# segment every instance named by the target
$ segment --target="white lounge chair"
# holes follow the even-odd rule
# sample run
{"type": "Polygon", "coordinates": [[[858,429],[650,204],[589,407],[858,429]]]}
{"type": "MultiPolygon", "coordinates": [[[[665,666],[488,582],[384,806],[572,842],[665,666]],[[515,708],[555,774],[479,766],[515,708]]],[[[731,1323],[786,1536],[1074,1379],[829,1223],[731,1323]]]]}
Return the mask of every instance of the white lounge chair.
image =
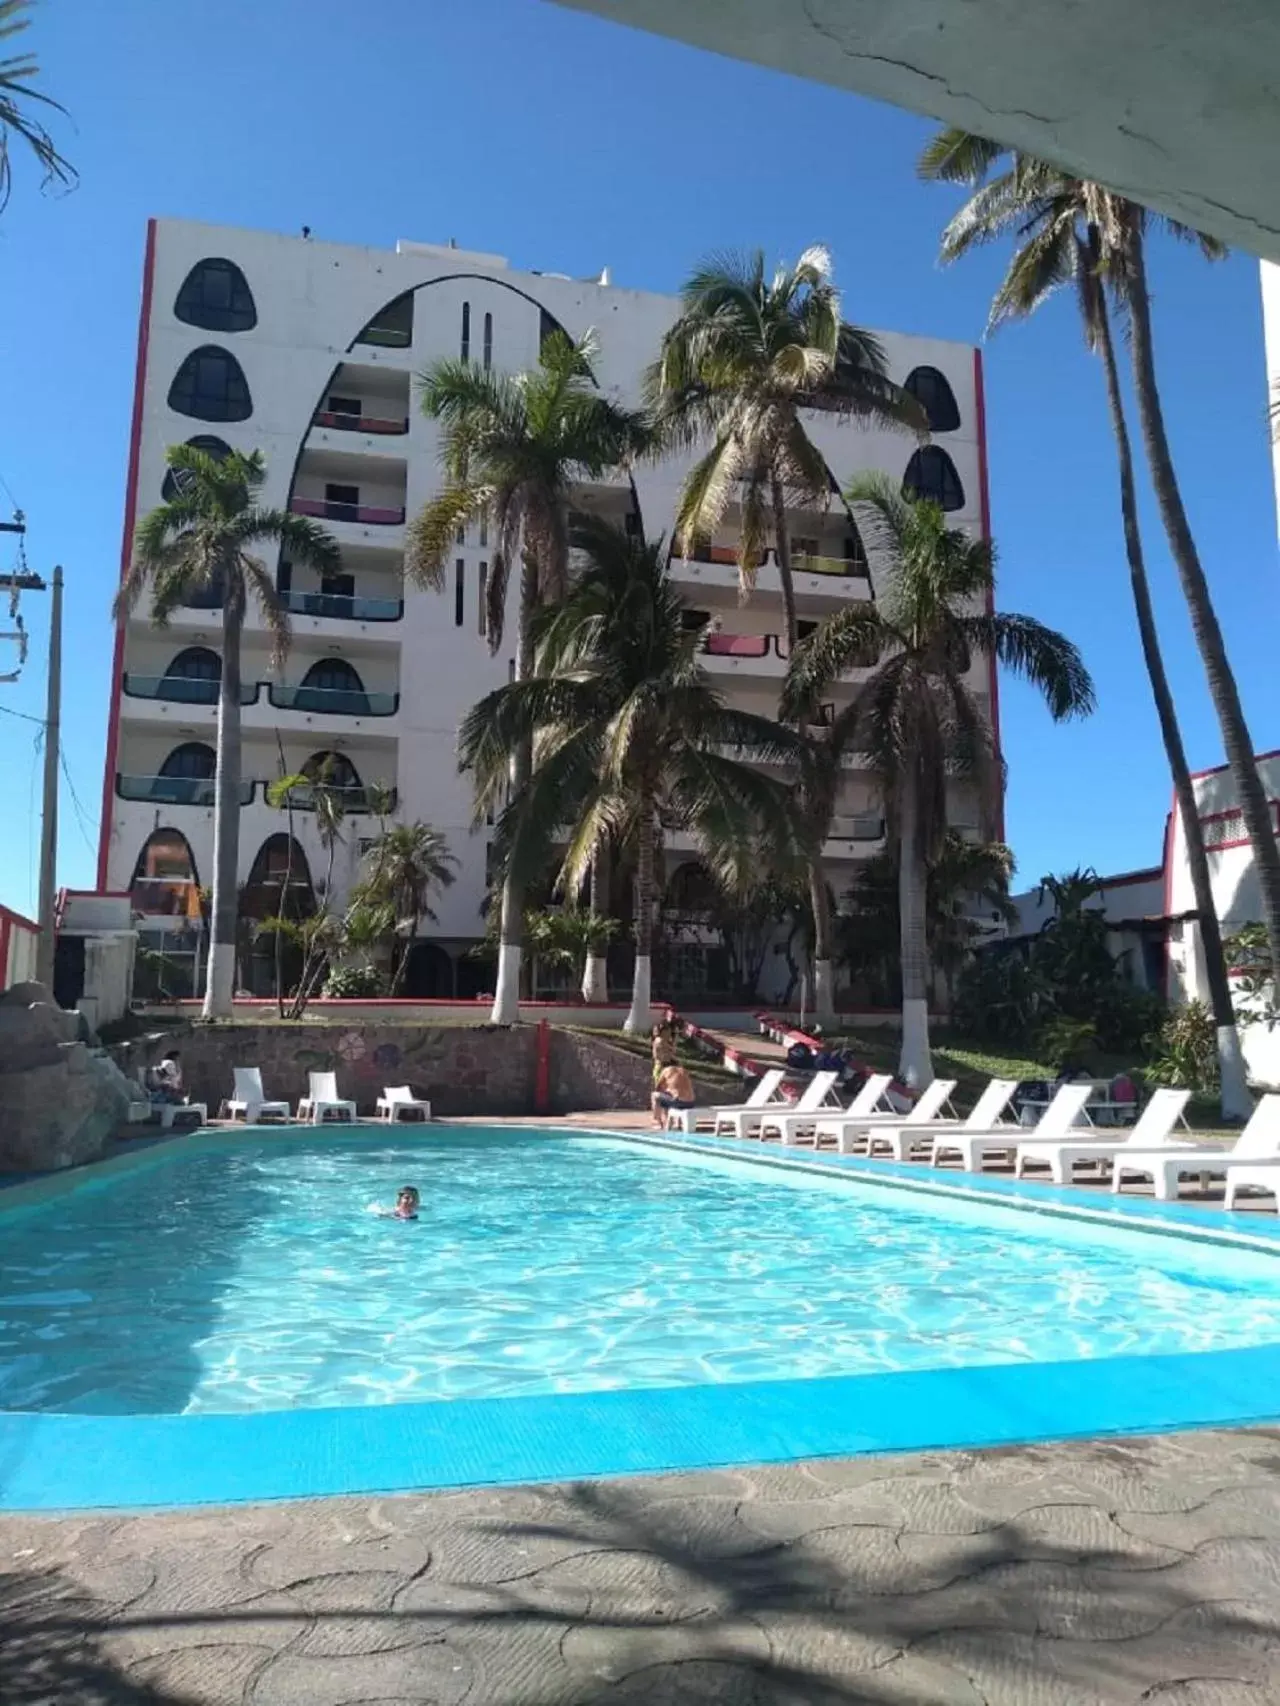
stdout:
{"type": "Polygon", "coordinates": [[[692,1134],[705,1124],[714,1132],[719,1132],[721,1117],[744,1112],[751,1112],[776,1101],[780,1087],[786,1075],[784,1069],[770,1069],[761,1075],[750,1095],[742,1103],[690,1109],[668,1109],[666,1117],[666,1128],[692,1134]]]}
{"type": "Polygon", "coordinates": [[[815,1112],[834,1096],[839,1074],[834,1071],[825,1071],[814,1074],[797,1101],[725,1113],[723,1119],[717,1121],[717,1133],[726,1130],[736,1138],[752,1138],[762,1136],[762,1121],[770,1116],[776,1125],[777,1119],[795,1113],[815,1112]]]}
{"type": "Polygon", "coordinates": [[[233,1067],[234,1089],[233,1099],[224,1104],[228,1118],[234,1121],[239,1115],[249,1124],[265,1123],[266,1118],[287,1122],[292,1115],[288,1102],[267,1099],[263,1087],[261,1071],[258,1067],[233,1067]]]}
{"type": "MultiPolygon", "coordinates": [[[[920,1094],[907,1113],[878,1110],[857,1116],[847,1113],[837,1116],[822,1115],[811,1136],[815,1147],[821,1147],[825,1138],[832,1138],[841,1154],[856,1153],[869,1142],[871,1135],[891,1123],[896,1128],[942,1123],[944,1108],[948,1107],[956,1086],[956,1080],[935,1079],[920,1094]]],[[[953,1115],[950,1124],[959,1123],[953,1115]]],[[[807,1141],[802,1136],[797,1142],[807,1141]]]]}
{"type": "Polygon", "coordinates": [[[1136,1123],[1124,1136],[1104,1137],[1099,1133],[1057,1140],[1034,1137],[1018,1141],[1016,1170],[1018,1177],[1028,1177],[1028,1164],[1047,1168],[1050,1181],[1061,1186],[1072,1183],[1076,1163],[1094,1162],[1108,1168],[1131,1150],[1145,1151],[1154,1148],[1193,1148],[1194,1144],[1171,1135],[1190,1098],[1190,1090],[1161,1088],[1156,1090],[1136,1123]]]}
{"type": "MultiPolygon", "coordinates": [[[[810,1110],[799,1107],[785,1113],[765,1112],[761,1130],[762,1139],[769,1131],[775,1131],[783,1145],[797,1145],[814,1132],[818,1118],[823,1116],[831,1104],[824,1108],[825,1097],[810,1110]]],[[[866,1079],[846,1108],[841,1107],[833,1087],[830,1093],[835,1107],[845,1119],[858,1120],[880,1111],[893,1111],[886,1093],[892,1081],[892,1074],[873,1074],[866,1079]]]]}
{"type": "Polygon", "coordinates": [[[337,1089],[336,1072],[309,1072],[309,1094],[298,1103],[298,1120],[319,1126],[332,1116],[343,1122],[355,1121],[357,1117],[356,1102],[339,1097],[337,1089]]]}
{"type": "Polygon", "coordinates": [[[957,1132],[985,1132],[1001,1129],[1019,1081],[992,1079],[984,1089],[970,1113],[963,1121],[937,1119],[930,1122],[879,1124],[869,1129],[865,1153],[870,1158],[889,1158],[899,1161],[918,1159],[922,1150],[926,1159],[932,1159],[935,1138],[957,1132]]]}
{"type": "Polygon", "coordinates": [[[1155,1197],[1166,1201],[1177,1198],[1180,1176],[1189,1175],[1231,1178],[1233,1171],[1242,1183],[1257,1183],[1245,1177],[1245,1170],[1233,1167],[1236,1162],[1248,1163],[1248,1172],[1267,1173],[1273,1166],[1280,1170],[1280,1093],[1264,1095],[1230,1149],[1210,1148],[1151,1149],[1145,1153],[1130,1153],[1129,1146],[1114,1158],[1112,1190],[1119,1191],[1125,1178],[1151,1178],[1155,1197]]]}
{"type": "MultiPolygon", "coordinates": [[[[1015,1156],[1020,1139],[1016,1134],[1025,1128],[1012,1126],[981,1131],[967,1128],[953,1133],[937,1133],[932,1137],[930,1163],[939,1167],[943,1157],[956,1156],[965,1171],[981,1171],[987,1159],[992,1157],[1009,1158],[1015,1156]]],[[[1080,1119],[1086,1119],[1085,1106],[1095,1087],[1091,1082],[1062,1084],[1048,1105],[1036,1129],[1043,1140],[1063,1138],[1080,1119]]]]}
{"type": "Polygon", "coordinates": [[[411,1086],[406,1085],[398,1087],[387,1087],[376,1102],[376,1113],[378,1118],[389,1123],[425,1123],[431,1120],[431,1106],[430,1101],[413,1097],[411,1086]]]}

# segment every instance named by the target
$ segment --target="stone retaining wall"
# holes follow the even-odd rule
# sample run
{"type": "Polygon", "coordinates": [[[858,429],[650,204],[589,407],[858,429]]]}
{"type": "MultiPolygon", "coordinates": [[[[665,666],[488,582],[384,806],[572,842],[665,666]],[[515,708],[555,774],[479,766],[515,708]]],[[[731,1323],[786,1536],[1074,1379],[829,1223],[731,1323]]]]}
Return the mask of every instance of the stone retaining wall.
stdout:
{"type": "MultiPolygon", "coordinates": [[[[177,1047],[190,1099],[207,1103],[211,1116],[231,1093],[234,1066],[259,1065],[267,1098],[296,1102],[307,1093],[309,1071],[335,1070],[341,1095],[355,1100],[362,1114],[370,1114],[386,1086],[407,1083],[441,1115],[516,1116],[534,1113],[537,1027],[359,1025],[348,1028],[284,1023],[190,1025],[117,1046],[112,1052],[129,1078],[177,1047]]],[[[600,1038],[569,1030],[551,1030],[550,1111],[557,1113],[648,1108],[652,1070],[647,1059],[600,1038]]],[[[694,1079],[699,1101],[733,1100],[722,1088],[694,1079]]]]}

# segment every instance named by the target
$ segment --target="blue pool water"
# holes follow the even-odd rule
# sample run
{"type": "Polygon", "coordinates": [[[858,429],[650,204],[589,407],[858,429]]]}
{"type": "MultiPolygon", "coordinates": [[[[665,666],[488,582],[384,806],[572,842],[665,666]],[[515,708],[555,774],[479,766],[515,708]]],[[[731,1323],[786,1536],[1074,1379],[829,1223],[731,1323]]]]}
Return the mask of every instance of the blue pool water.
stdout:
{"type": "Polygon", "coordinates": [[[685,1385],[1236,1348],[1280,1341],[1280,1259],[805,1176],[587,1137],[459,1130],[418,1140],[274,1137],[190,1152],[0,1219],[0,1409],[96,1413],[232,1412],[685,1385]],[[423,1191],[422,1219],[409,1225],[372,1218],[365,1209],[409,1181],[423,1191]]]}

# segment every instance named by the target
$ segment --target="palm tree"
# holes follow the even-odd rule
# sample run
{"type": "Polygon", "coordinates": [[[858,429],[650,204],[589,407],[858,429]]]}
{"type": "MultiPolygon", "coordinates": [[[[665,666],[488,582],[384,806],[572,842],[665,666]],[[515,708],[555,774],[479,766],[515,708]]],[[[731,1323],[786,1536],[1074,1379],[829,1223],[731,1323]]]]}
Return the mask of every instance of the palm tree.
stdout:
{"type": "MultiPolygon", "coordinates": [[[[1007,171],[987,181],[1004,148],[962,131],[942,132],[925,151],[920,170],[927,177],[979,187],[942,235],[943,258],[951,261],[979,245],[1011,234],[1018,246],[991,308],[990,328],[1029,314],[1061,284],[1075,285],[1087,342],[1101,357],[1119,466],[1122,518],[1140,638],[1183,824],[1219,1042],[1224,1113],[1243,1118],[1250,1106],[1196,801],[1155,627],[1139,531],[1131,448],[1121,395],[1111,325],[1110,303],[1126,318],[1141,428],[1162,516],[1201,654],[1259,875],[1276,988],[1280,991],[1280,856],[1240,700],[1205,577],[1189,530],[1170,453],[1156,380],[1144,255],[1149,212],[1102,186],[1070,176],[1032,157],[1015,154],[1007,171]]],[[[1165,230],[1196,243],[1212,259],[1225,252],[1215,240],[1163,219],[1165,230]]]]}
{"type": "Polygon", "coordinates": [[[234,995],[241,766],[240,714],[242,629],[251,595],[272,637],[277,661],[285,655],[290,637],[288,619],[271,575],[253,550],[268,543],[280,546],[292,562],[330,573],[340,568],[340,551],[332,537],[311,519],[257,505],[266,470],[261,454],[232,452],[220,460],[185,443],[168,449],[166,461],[174,475],[175,495],[147,514],[137,528],[132,561],[113,605],[116,618],[121,620],[150,588],[153,622],[164,628],[173,612],[200,592],[216,591],[222,599],[221,671],[218,704],[211,943],[203,1007],[204,1018],[230,1017],[234,995]]]}
{"type": "MultiPolygon", "coordinates": [[[[826,509],[836,483],[804,424],[806,411],[926,432],[928,422],[918,403],[887,377],[883,348],[873,335],[844,321],[827,250],[816,245],[768,278],[763,253],[712,257],[693,273],[682,290],[680,316],[664,337],[659,357],[647,375],[647,391],[663,441],[692,447],[712,441],[687,476],[676,520],[675,541],[682,550],[713,535],[731,501],[740,502],[738,562],[742,598],[750,597],[770,531],[776,552],[789,652],[794,652],[798,634],[788,516],[795,508],[826,509]]],[[[834,1016],[830,905],[819,849],[809,854],[808,879],[814,922],[815,1009],[820,1020],[834,1016]]]]}
{"type": "Polygon", "coordinates": [[[454,883],[457,861],[444,834],[421,821],[387,827],[369,850],[366,874],[360,888],[362,899],[387,902],[392,906],[396,932],[404,941],[390,985],[391,996],[401,991],[419,926],[424,919],[434,921],[436,916],[431,903],[436,892],[454,883]]]}
{"type": "MultiPolygon", "coordinates": [[[[37,103],[59,113],[66,111],[59,103],[30,85],[39,68],[34,55],[24,54],[0,58],[0,211],[8,203],[12,185],[11,141],[18,138],[34,153],[43,172],[45,185],[55,182],[70,186],[76,181],[77,172],[60,153],[47,129],[27,108],[27,103],[37,103]]],[[[0,43],[28,28],[30,0],[0,0],[0,43]]]]}
{"type": "Polygon", "coordinates": [[[940,852],[947,819],[947,782],[967,777],[988,802],[999,784],[998,760],[988,720],[965,679],[974,655],[989,654],[1040,689],[1055,721],[1088,713],[1094,705],[1093,684],[1074,644],[1028,616],[984,612],[994,589],[994,546],[949,526],[939,505],[905,496],[883,475],[870,475],[854,483],[847,494],[862,528],[880,597],[878,604],[853,607],[830,616],[797,648],[784,685],[783,712],[801,717],[841,673],[873,652],[879,660],[854,698],[861,716],[860,744],[878,780],[898,850],[903,1026],[900,1074],[907,1083],[921,1087],[932,1079],[928,1024],[929,960],[926,911],[927,871],[940,852]]]}
{"type": "Polygon", "coordinates": [[[691,832],[711,870],[726,881],[741,883],[763,841],[785,845],[794,832],[788,790],[731,751],[774,763],[795,759],[796,737],[785,726],[729,708],[698,663],[699,634],[685,627],[683,602],[667,576],[662,545],[647,545],[601,522],[588,520],[575,529],[574,542],[588,562],[564,603],[540,627],[536,673],[486,696],[465,718],[460,731],[460,762],[476,776],[478,813],[501,795],[510,752],[522,743],[534,744],[532,774],[499,819],[498,842],[513,880],[521,889],[547,866],[550,849],[569,832],[559,878],[568,893],[578,891],[603,837],[628,838],[635,849],[635,965],[628,1031],[651,1027],[651,964],[659,829],[691,832]]]}
{"type": "MultiPolygon", "coordinates": [[[[487,588],[489,642],[495,652],[503,640],[508,579],[517,561],[523,567],[514,675],[521,681],[529,675],[532,616],[539,604],[562,597],[569,583],[569,503],[573,482],[598,478],[648,447],[652,441],[644,417],[610,402],[595,390],[591,367],[595,344],[589,336],[575,344],[558,332],[544,339],[537,369],[513,377],[479,369],[465,360],[439,361],[421,377],[420,392],[423,413],[442,422],[441,461],[446,485],[409,526],[405,563],[411,575],[428,586],[441,588],[447,559],[460,527],[486,516],[496,535],[487,588]]],[[[508,1025],[518,1018],[524,898],[509,874],[502,891],[498,974],[492,1021],[508,1025]]],[[[522,747],[511,754],[511,788],[518,791],[528,775],[530,753],[522,747]]]]}

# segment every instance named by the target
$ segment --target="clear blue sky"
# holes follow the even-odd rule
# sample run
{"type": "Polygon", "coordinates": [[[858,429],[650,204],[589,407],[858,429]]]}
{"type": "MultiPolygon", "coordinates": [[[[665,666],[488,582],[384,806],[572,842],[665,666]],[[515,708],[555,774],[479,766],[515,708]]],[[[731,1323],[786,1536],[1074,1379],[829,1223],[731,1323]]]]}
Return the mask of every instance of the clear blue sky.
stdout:
{"type": "MultiPolygon", "coordinates": [[[[585,274],[608,263],[618,284],[672,291],[698,256],[719,247],[761,245],[770,257],[791,256],[816,239],[832,246],[849,317],[875,327],[977,340],[998,265],[994,255],[942,273],[933,259],[952,196],[914,181],[914,160],[930,124],[892,109],[646,37],[534,0],[319,0],[170,7],[159,0],[44,0],[25,40],[40,56],[43,85],[74,117],[58,134],[83,177],[74,195],[39,196],[27,159],[15,156],[19,187],[0,223],[0,300],[6,404],[0,419],[0,475],[29,516],[32,566],[67,565],[65,755],[86,822],[63,787],[59,881],[92,884],[112,644],[108,608],[118,568],[144,227],[148,215],[180,216],[390,246],[400,236],[499,251],[518,265],[585,274]]],[[[1158,862],[1170,789],[1129,608],[1102,386],[1065,299],[1032,326],[1001,332],[986,351],[993,519],[1001,555],[1001,603],[1063,628],[1082,646],[1100,690],[1091,722],[1059,730],[1018,687],[1003,690],[1003,729],[1010,772],[1008,828],[1023,884],[1083,862],[1111,871],[1158,862]]],[[[1152,264],[1158,349],[1171,431],[1187,498],[1259,750],[1280,744],[1276,552],[1256,262],[1244,255],[1211,269],[1188,252],[1161,243],[1152,264]]],[[[1163,637],[1193,764],[1218,763],[1221,744],[1157,519],[1149,504],[1147,538],[1163,637]]],[[[35,902],[34,725],[0,714],[6,821],[0,840],[0,900],[26,910],[35,902]]],[[[27,599],[35,650],[23,684],[0,688],[0,707],[32,713],[42,704],[46,601],[27,599]]]]}

